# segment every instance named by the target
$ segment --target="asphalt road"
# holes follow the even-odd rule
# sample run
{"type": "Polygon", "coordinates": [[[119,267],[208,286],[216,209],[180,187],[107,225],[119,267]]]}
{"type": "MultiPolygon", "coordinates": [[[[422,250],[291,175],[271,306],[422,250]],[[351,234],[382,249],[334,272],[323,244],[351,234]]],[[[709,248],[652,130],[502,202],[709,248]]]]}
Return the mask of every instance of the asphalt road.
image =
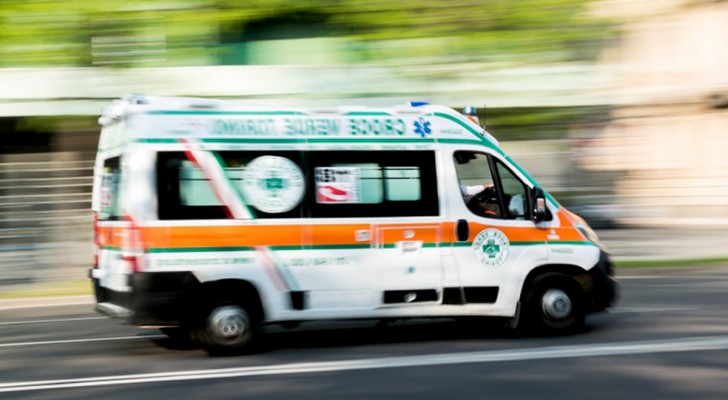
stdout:
{"type": "Polygon", "coordinates": [[[590,317],[588,331],[566,337],[519,337],[503,331],[477,332],[470,325],[449,321],[408,321],[377,329],[372,322],[320,323],[305,324],[293,330],[271,329],[263,352],[252,355],[222,358],[208,357],[202,350],[171,341],[157,331],[134,328],[94,314],[90,305],[23,308],[0,311],[0,399],[232,399],[251,398],[276,399],[372,398],[383,399],[501,399],[728,399],[728,266],[711,268],[621,270],[622,297],[615,310],[590,317]]]}

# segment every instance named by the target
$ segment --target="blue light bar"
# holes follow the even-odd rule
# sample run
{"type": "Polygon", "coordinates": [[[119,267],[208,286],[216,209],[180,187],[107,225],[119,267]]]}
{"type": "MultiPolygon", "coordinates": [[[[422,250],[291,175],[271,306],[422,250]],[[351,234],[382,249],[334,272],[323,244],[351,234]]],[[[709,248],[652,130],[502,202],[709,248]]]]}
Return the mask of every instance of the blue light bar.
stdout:
{"type": "Polygon", "coordinates": [[[464,115],[473,116],[477,115],[477,111],[475,107],[473,106],[466,106],[465,108],[464,106],[463,113],[464,115]]]}

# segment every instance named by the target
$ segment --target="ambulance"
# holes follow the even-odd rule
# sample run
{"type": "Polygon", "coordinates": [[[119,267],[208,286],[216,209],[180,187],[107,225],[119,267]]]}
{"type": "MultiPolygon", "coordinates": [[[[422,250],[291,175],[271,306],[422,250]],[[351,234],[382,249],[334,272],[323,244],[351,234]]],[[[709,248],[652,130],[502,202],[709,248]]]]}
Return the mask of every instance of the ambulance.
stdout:
{"type": "Polygon", "coordinates": [[[541,332],[560,333],[577,330],[587,314],[607,309],[614,301],[618,290],[611,263],[597,236],[582,219],[566,210],[500,148],[498,141],[472,118],[442,106],[414,103],[388,108],[345,106],[325,108],[284,108],[199,98],[148,97],[135,95],[114,101],[98,120],[102,126],[94,173],[93,196],[95,265],[90,271],[99,312],[142,327],[156,327],[173,337],[191,338],[212,353],[236,353],[252,349],[267,324],[291,325],[313,320],[362,319],[385,321],[413,318],[501,317],[515,327],[541,332]]]}

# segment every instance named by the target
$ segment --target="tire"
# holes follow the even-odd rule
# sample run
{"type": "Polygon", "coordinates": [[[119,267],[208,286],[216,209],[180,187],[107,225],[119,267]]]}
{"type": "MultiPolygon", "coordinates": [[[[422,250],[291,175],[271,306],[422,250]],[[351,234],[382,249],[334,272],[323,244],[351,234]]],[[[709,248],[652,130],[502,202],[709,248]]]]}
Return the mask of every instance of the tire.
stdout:
{"type": "Polygon", "coordinates": [[[229,303],[218,303],[206,309],[192,332],[192,336],[195,341],[208,351],[209,355],[233,355],[251,352],[259,335],[260,321],[256,320],[248,308],[241,304],[229,303]]]}
{"type": "Polygon", "coordinates": [[[526,294],[524,306],[526,328],[541,334],[559,334],[576,332],[584,326],[586,304],[586,296],[580,285],[570,277],[559,273],[548,273],[537,277],[531,286],[531,290],[526,294]]]}

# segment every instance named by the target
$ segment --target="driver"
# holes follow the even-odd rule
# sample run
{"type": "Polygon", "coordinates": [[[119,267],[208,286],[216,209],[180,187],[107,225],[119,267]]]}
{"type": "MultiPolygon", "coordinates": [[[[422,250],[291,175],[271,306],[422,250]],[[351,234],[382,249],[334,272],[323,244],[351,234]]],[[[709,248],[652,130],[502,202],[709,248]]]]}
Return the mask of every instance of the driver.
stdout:
{"type": "Polygon", "coordinates": [[[493,183],[486,183],[488,184],[475,185],[471,186],[460,184],[460,189],[463,196],[467,204],[473,197],[481,193],[486,190],[491,189],[494,187],[493,183]]]}
{"type": "Polygon", "coordinates": [[[489,217],[498,216],[498,209],[496,204],[489,204],[487,199],[481,199],[480,196],[490,189],[491,194],[487,195],[488,199],[495,191],[493,183],[485,183],[487,184],[475,185],[470,186],[468,185],[460,184],[460,189],[464,199],[469,208],[478,215],[489,217]]]}

